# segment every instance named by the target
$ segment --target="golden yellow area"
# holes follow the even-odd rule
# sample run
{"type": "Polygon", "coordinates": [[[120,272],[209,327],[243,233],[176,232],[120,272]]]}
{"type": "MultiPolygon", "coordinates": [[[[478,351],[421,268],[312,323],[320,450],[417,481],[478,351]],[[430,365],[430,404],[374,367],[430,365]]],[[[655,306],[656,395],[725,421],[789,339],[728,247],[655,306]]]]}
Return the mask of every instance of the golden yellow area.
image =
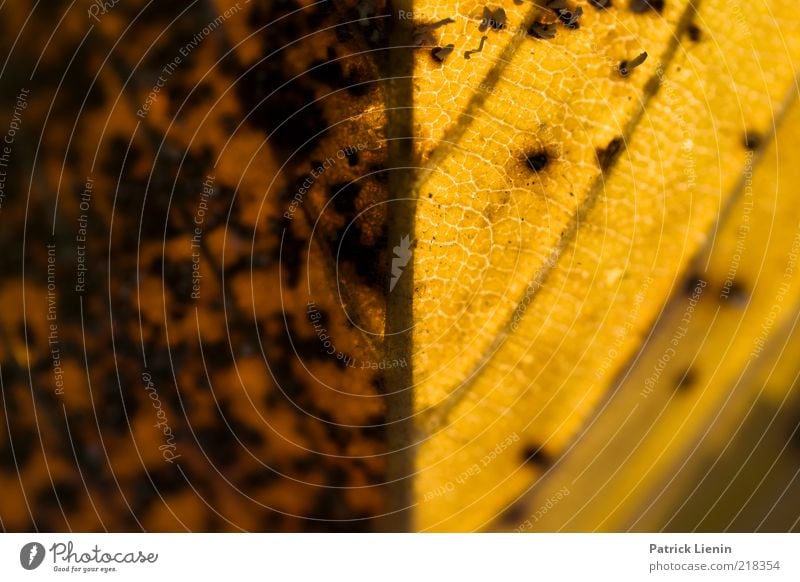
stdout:
{"type": "Polygon", "coordinates": [[[786,328],[794,323],[800,298],[800,219],[794,211],[800,137],[800,104],[795,100],[778,132],[754,171],[746,168],[744,185],[711,247],[695,259],[688,291],[675,296],[661,315],[654,335],[647,341],[637,361],[584,437],[580,438],[562,467],[549,478],[540,495],[556,483],[569,482],[575,496],[540,521],[536,528],[580,530],[651,529],[665,520],[654,520],[649,504],[657,504],[662,496],[676,497],[670,481],[697,464],[697,447],[719,450],[725,446],[758,398],[778,403],[792,386],[797,364],[772,378],[772,368],[785,347],[786,328]]]}
{"type": "Polygon", "coordinates": [[[509,22],[504,30],[479,32],[482,4],[437,5],[435,10],[422,1],[418,9],[435,21],[450,17],[457,22],[436,28],[441,45],[456,43],[454,51],[440,65],[425,50],[417,54],[415,85],[415,130],[423,166],[416,186],[417,195],[414,316],[415,376],[426,386],[416,394],[418,411],[441,404],[479,363],[525,296],[529,283],[545,268],[569,229],[579,208],[591,197],[601,172],[596,155],[627,134],[642,108],[659,63],[675,51],[675,30],[689,12],[688,2],[669,2],[663,14],[635,14],[623,8],[602,12],[587,6],[576,31],[558,24],[555,38],[543,41],[525,34],[532,21],[555,20],[552,11],[524,2],[525,13],[511,3],[504,3],[509,22]],[[619,64],[646,51],[650,57],[627,77],[620,76],[619,64]],[[540,173],[531,170],[525,158],[545,154],[547,163],[540,173]],[[478,45],[480,36],[488,36],[483,52],[465,60],[463,51],[478,45]]]}
{"type": "MultiPolygon", "coordinates": [[[[550,86],[539,104],[559,99],[589,116],[575,128],[562,116],[547,136],[563,148],[540,174],[523,178],[510,170],[511,145],[506,145],[504,162],[485,153],[477,142],[462,141],[431,175],[430,184],[442,181],[427,205],[428,188],[422,189],[417,231],[415,314],[415,375],[419,432],[416,527],[425,530],[470,530],[490,527],[519,528],[528,516],[507,511],[533,487],[554,461],[578,444],[566,459],[582,455],[571,467],[577,473],[586,468],[581,492],[555,465],[529,510],[565,486],[572,489],[555,514],[568,519],[573,511],[589,501],[609,472],[623,467],[628,478],[676,457],[660,451],[677,426],[666,422],[638,462],[602,440],[620,429],[621,443],[638,441],[624,432],[628,415],[674,395],[675,371],[661,379],[644,403],[639,403],[643,381],[680,324],[687,298],[682,297],[661,344],[651,340],[639,361],[645,373],[621,387],[619,394],[631,394],[627,408],[602,412],[608,433],[592,441],[575,440],[619,373],[641,345],[670,293],[681,293],[688,264],[705,242],[716,260],[736,237],[713,230],[755,158],[745,149],[745,135],[769,137],[793,90],[800,51],[797,7],[786,1],[754,2],[734,14],[729,3],[719,0],[702,3],[694,20],[701,38],[692,41],[683,34],[673,60],[659,68],[656,58],[645,63],[657,69],[658,89],[630,136],[624,130],[637,111],[617,107],[622,90],[569,90],[566,83],[550,86]],[[604,176],[589,151],[618,135],[625,137],[625,151],[604,176]],[[539,448],[541,462],[523,460],[539,448]],[[587,465],[604,450],[605,460],[587,465]],[[561,230],[570,237],[558,247],[561,230]]],[[[775,212],[778,180],[787,189],[795,182],[790,164],[762,162],[757,179],[773,206],[755,210],[749,247],[752,255],[787,251],[796,225],[773,230],[771,219],[791,220],[789,211],[775,212]]],[[[713,412],[739,372],[737,360],[753,348],[745,344],[725,357],[727,382],[720,377],[717,394],[690,425],[694,431],[707,429],[713,412]]],[[[486,145],[510,127],[490,104],[492,94],[464,135],[474,127],[486,145]]],[[[722,257],[703,277],[708,305],[724,282],[730,261],[722,257]]],[[[620,525],[594,514],[568,527],[610,529],[620,525]]],[[[630,480],[614,482],[613,493],[629,509],[630,480]]],[[[516,80],[507,89],[517,105],[531,101],[516,80]]],[[[765,316],[770,298],[748,310],[753,325],[765,316]]],[[[605,46],[627,36],[611,19],[605,46]]],[[[637,69],[628,79],[608,79],[623,87],[655,69],[637,69]]],[[[598,511],[613,512],[618,504],[608,496],[595,506],[598,511]]],[[[781,155],[798,149],[787,128],[781,155]]],[[[599,84],[585,65],[580,87],[599,84]]],[[[734,341],[736,325],[720,331],[720,341],[734,341]]],[[[693,320],[702,342],[704,328],[699,306],[693,320]]],[[[708,352],[715,367],[723,352],[719,344],[708,352]]],[[[502,139],[519,143],[525,129],[510,132],[502,139]]],[[[600,34],[587,26],[560,34],[600,34]]],[[[556,521],[539,521],[534,529],[556,528],[556,521]]],[[[662,20],[648,14],[651,35],[662,20]]],[[[753,344],[750,329],[735,341],[753,344]]],[[[682,408],[672,417],[683,422],[690,409],[682,408]]],[[[694,355],[689,339],[681,339],[681,348],[694,355]]],[[[743,253],[739,274],[748,277],[743,253]]],[[[668,24],[674,31],[678,14],[668,24]]]]}

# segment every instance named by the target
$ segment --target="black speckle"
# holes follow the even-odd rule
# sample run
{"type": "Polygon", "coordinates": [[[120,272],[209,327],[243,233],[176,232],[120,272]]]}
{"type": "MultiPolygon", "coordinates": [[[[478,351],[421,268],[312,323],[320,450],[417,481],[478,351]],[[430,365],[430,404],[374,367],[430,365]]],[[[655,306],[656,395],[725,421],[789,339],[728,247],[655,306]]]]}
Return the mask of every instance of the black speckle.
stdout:
{"type": "Polygon", "coordinates": [[[518,524],[524,520],[526,515],[526,508],[523,502],[517,501],[502,513],[499,520],[502,524],[509,525],[514,525],[518,524]]]}
{"type": "Polygon", "coordinates": [[[502,7],[492,10],[487,7],[484,7],[481,23],[478,30],[481,32],[491,29],[497,31],[504,29],[506,26],[507,19],[505,11],[502,7]]]}
{"type": "Polygon", "coordinates": [[[360,158],[359,154],[357,150],[349,150],[346,152],[346,156],[349,166],[352,167],[358,165],[360,158]]]}
{"type": "Polygon", "coordinates": [[[693,274],[686,279],[684,287],[684,294],[688,297],[692,297],[695,293],[698,286],[704,286],[705,281],[697,274],[693,274]]]}
{"type": "Polygon", "coordinates": [[[464,56],[465,59],[470,59],[472,54],[476,54],[482,52],[484,46],[487,39],[487,36],[482,36],[479,45],[478,49],[473,50],[465,51],[464,56]]]}
{"type": "Polygon", "coordinates": [[[680,391],[687,391],[695,385],[697,380],[697,376],[693,369],[689,368],[682,374],[680,376],[679,374],[676,385],[676,389],[680,391]]]}
{"type": "Polygon", "coordinates": [[[534,444],[526,446],[522,451],[522,459],[523,463],[543,467],[547,466],[551,464],[551,460],[547,454],[543,450],[543,446],[539,445],[532,445],[534,444]]]}
{"type": "Polygon", "coordinates": [[[153,484],[141,482],[146,489],[149,486],[154,488],[155,492],[163,496],[182,491],[186,486],[186,480],[179,471],[165,467],[160,467],[157,469],[149,471],[145,476],[145,480],[149,474],[149,480],[153,484]]]}
{"type": "Polygon", "coordinates": [[[629,9],[635,13],[645,13],[649,11],[654,11],[660,14],[663,10],[664,6],[664,0],[630,0],[629,9]]]}
{"type": "Polygon", "coordinates": [[[734,279],[727,285],[723,287],[723,295],[727,300],[729,302],[739,307],[743,307],[747,304],[748,294],[744,285],[734,279]]]}
{"type": "Polygon", "coordinates": [[[354,215],[356,211],[356,207],[355,202],[361,190],[360,184],[353,182],[343,182],[330,185],[329,191],[334,209],[339,213],[348,217],[354,215]]]}
{"type": "Polygon", "coordinates": [[[306,245],[308,241],[304,239],[302,235],[298,236],[291,224],[282,223],[284,224],[277,223],[278,232],[283,238],[282,254],[280,258],[280,264],[287,272],[288,285],[292,287],[296,286],[300,279],[301,271],[300,266],[303,262],[302,258],[306,250],[306,245]]]}
{"type": "Polygon", "coordinates": [[[173,106],[173,116],[178,106],[188,109],[194,109],[201,106],[201,104],[208,101],[214,96],[214,92],[209,83],[200,83],[192,91],[177,84],[169,86],[168,93],[170,98],[170,102],[173,106]]]}
{"type": "Polygon", "coordinates": [[[15,439],[0,446],[0,469],[10,474],[15,474],[21,471],[29,461],[34,452],[34,443],[38,444],[37,436],[32,431],[15,426],[10,415],[7,421],[13,429],[15,435],[15,439]]]}
{"type": "Polygon", "coordinates": [[[53,484],[51,488],[46,488],[39,492],[36,497],[36,505],[41,508],[46,508],[50,510],[59,507],[66,512],[74,511],[78,506],[80,501],[81,491],[74,483],[56,480],[53,484]]]}
{"type": "Polygon", "coordinates": [[[747,131],[744,136],[743,143],[744,147],[748,150],[753,151],[757,150],[761,145],[763,140],[760,134],[756,132],[752,131],[747,131]]]}
{"type": "Polygon", "coordinates": [[[441,63],[453,52],[454,48],[454,44],[449,44],[444,47],[437,47],[432,49],[431,54],[432,58],[437,62],[441,63]]]}
{"type": "Polygon", "coordinates": [[[579,20],[583,12],[582,8],[578,7],[574,10],[569,8],[567,4],[564,0],[550,0],[547,5],[548,8],[554,11],[561,22],[569,29],[575,29],[579,28],[579,20]]]}
{"type": "Polygon", "coordinates": [[[623,137],[617,137],[610,141],[606,148],[602,149],[598,149],[596,153],[599,165],[604,172],[607,171],[616,160],[621,152],[625,148],[625,143],[623,137]]]}
{"type": "Polygon", "coordinates": [[[535,38],[547,40],[555,37],[556,33],[556,27],[555,23],[534,22],[527,30],[527,34],[535,38]]]}
{"type": "Polygon", "coordinates": [[[589,0],[590,5],[591,5],[597,9],[607,9],[612,7],[612,0],[589,0]]]}
{"type": "Polygon", "coordinates": [[[423,47],[434,46],[436,43],[436,39],[433,33],[433,31],[448,24],[455,23],[455,20],[451,18],[447,18],[436,22],[418,26],[413,36],[413,40],[414,46],[423,47]]]}
{"type": "Polygon", "coordinates": [[[548,153],[543,150],[527,153],[525,156],[525,161],[528,167],[535,172],[540,173],[548,165],[550,158],[548,153]]]}
{"type": "Polygon", "coordinates": [[[643,52],[633,59],[629,61],[628,60],[622,61],[619,65],[619,72],[622,77],[626,77],[630,75],[631,71],[640,65],[646,60],[648,55],[647,52],[643,52]]]}
{"type": "Polygon", "coordinates": [[[387,236],[385,230],[385,225],[381,225],[381,232],[375,235],[375,241],[366,241],[364,231],[367,226],[367,217],[363,215],[359,220],[354,220],[342,226],[334,235],[330,243],[337,251],[341,265],[353,267],[360,281],[364,284],[374,289],[383,291],[388,274],[387,236]]]}
{"type": "Polygon", "coordinates": [[[579,28],[579,20],[583,13],[582,8],[578,6],[574,11],[564,10],[559,13],[559,18],[566,27],[573,30],[579,28]]]}
{"type": "Polygon", "coordinates": [[[687,34],[689,38],[692,42],[699,42],[702,37],[702,31],[695,23],[691,23],[687,29],[687,34]]]}

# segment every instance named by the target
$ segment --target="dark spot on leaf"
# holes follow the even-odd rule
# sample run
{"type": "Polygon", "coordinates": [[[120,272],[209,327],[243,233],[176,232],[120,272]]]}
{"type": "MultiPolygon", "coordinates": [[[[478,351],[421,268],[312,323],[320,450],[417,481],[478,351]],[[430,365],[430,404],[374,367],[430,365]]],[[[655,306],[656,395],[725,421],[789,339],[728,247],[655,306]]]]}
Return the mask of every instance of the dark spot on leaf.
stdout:
{"type": "Polygon", "coordinates": [[[604,172],[608,170],[618,157],[620,153],[625,147],[625,143],[623,137],[616,137],[603,149],[598,149],[596,153],[599,165],[604,172]]]}
{"type": "MultiPolygon", "coordinates": [[[[256,127],[261,131],[271,132],[270,144],[289,152],[310,152],[319,142],[319,126],[324,117],[321,105],[315,101],[316,97],[315,91],[304,78],[294,78],[286,72],[287,68],[277,59],[266,59],[248,70],[236,86],[237,94],[243,106],[250,114],[249,123],[256,127]]],[[[320,75],[324,76],[330,72],[323,70],[320,75]]]]}
{"type": "Polygon", "coordinates": [[[465,51],[464,56],[465,59],[470,59],[472,54],[480,53],[482,51],[487,38],[486,36],[482,36],[479,45],[478,49],[473,50],[465,51]]]}
{"type": "Polygon", "coordinates": [[[747,131],[744,136],[743,143],[746,149],[753,151],[759,149],[762,143],[762,138],[760,134],[756,132],[752,131],[747,131]]]}
{"type": "Polygon", "coordinates": [[[735,306],[742,307],[747,304],[748,294],[744,285],[735,280],[734,280],[724,286],[722,295],[728,302],[733,303],[735,306]]]}
{"type": "Polygon", "coordinates": [[[16,426],[16,423],[12,420],[12,416],[8,415],[7,421],[11,430],[15,436],[13,441],[4,444],[0,446],[0,468],[10,474],[17,474],[28,462],[34,451],[34,443],[38,444],[38,438],[32,431],[16,426]]]}
{"type": "Polygon", "coordinates": [[[455,22],[455,20],[451,18],[447,18],[436,22],[418,26],[413,35],[413,41],[414,45],[420,47],[435,46],[436,40],[433,31],[441,27],[455,22]]]}
{"type": "Polygon", "coordinates": [[[692,42],[700,42],[702,35],[702,31],[695,23],[691,23],[687,29],[687,34],[689,38],[692,42]]]}
{"type": "Polygon", "coordinates": [[[293,228],[284,221],[283,225],[278,225],[281,230],[279,231],[282,237],[282,254],[280,258],[281,267],[287,271],[288,286],[295,287],[300,279],[300,265],[302,265],[302,256],[305,251],[307,241],[301,236],[296,236],[293,228]]]}
{"type": "Polygon", "coordinates": [[[578,7],[572,10],[564,0],[551,0],[547,3],[547,7],[555,12],[559,20],[569,29],[575,29],[579,28],[579,20],[583,12],[582,8],[578,7]]]}
{"type": "Polygon", "coordinates": [[[535,38],[545,40],[554,38],[556,34],[556,27],[555,23],[534,22],[528,29],[527,34],[535,38]]]}
{"type": "Polygon", "coordinates": [[[348,150],[345,155],[349,166],[352,167],[358,165],[360,158],[359,154],[357,150],[348,150]]]}
{"type": "Polygon", "coordinates": [[[365,229],[369,227],[368,220],[368,215],[362,215],[358,220],[354,220],[342,226],[334,235],[330,243],[336,250],[341,265],[346,268],[352,267],[363,284],[382,292],[388,277],[388,260],[387,250],[388,244],[385,225],[381,225],[381,232],[374,237],[374,241],[366,242],[365,229]]]}
{"type": "Polygon", "coordinates": [[[500,518],[500,522],[507,525],[516,525],[523,521],[526,515],[525,508],[526,510],[525,504],[520,501],[516,501],[501,514],[500,518]]]}
{"type": "Polygon", "coordinates": [[[664,6],[664,0],[631,0],[629,6],[630,10],[635,13],[645,13],[649,11],[654,11],[660,14],[663,10],[664,6]]]}
{"type": "Polygon", "coordinates": [[[543,451],[543,446],[531,444],[524,448],[522,452],[522,459],[523,463],[543,467],[547,466],[551,464],[551,460],[547,454],[543,451]]]}
{"type": "Polygon", "coordinates": [[[525,161],[529,168],[535,172],[541,172],[547,165],[549,161],[549,154],[543,150],[527,153],[525,156],[525,161]]]}
{"type": "Polygon", "coordinates": [[[65,511],[73,511],[77,509],[80,499],[80,489],[72,482],[55,480],[53,485],[42,490],[36,495],[35,500],[37,506],[47,508],[53,510],[59,507],[65,511]]]}
{"type": "Polygon", "coordinates": [[[691,297],[695,294],[695,290],[700,286],[702,286],[705,282],[698,274],[693,274],[686,279],[684,289],[684,293],[687,297],[691,297]]]}
{"type": "Polygon", "coordinates": [[[388,184],[389,180],[389,174],[388,170],[384,165],[378,164],[374,164],[369,166],[368,173],[372,179],[379,183],[384,185],[388,184]]]}
{"type": "Polygon", "coordinates": [[[506,27],[507,18],[505,11],[502,7],[492,10],[487,7],[484,7],[481,23],[478,31],[483,32],[489,29],[497,31],[501,30],[506,27]]]}
{"type": "Polygon", "coordinates": [[[683,374],[679,375],[677,381],[676,385],[676,389],[680,391],[686,391],[693,387],[696,383],[697,379],[697,375],[692,368],[687,368],[683,374]]]}
{"type": "Polygon", "coordinates": [[[441,63],[453,52],[454,48],[454,44],[449,44],[444,47],[437,47],[431,50],[431,54],[434,60],[441,63]]]}
{"type": "Polygon", "coordinates": [[[572,29],[579,29],[579,20],[583,12],[581,7],[577,7],[574,11],[563,11],[559,13],[559,17],[562,22],[567,28],[572,29]]]}
{"type": "Polygon", "coordinates": [[[318,61],[314,62],[308,71],[309,77],[326,85],[331,87],[335,87],[341,83],[341,80],[344,76],[344,72],[340,62],[330,60],[328,61],[318,61]]]}
{"type": "Polygon", "coordinates": [[[619,72],[621,76],[626,77],[630,75],[631,71],[640,65],[646,60],[648,56],[646,52],[642,52],[642,53],[633,59],[629,61],[628,60],[622,61],[619,65],[619,72]]]}
{"type": "Polygon", "coordinates": [[[343,183],[335,183],[330,186],[329,191],[334,209],[339,213],[345,216],[349,217],[354,215],[356,211],[356,207],[355,202],[361,190],[361,186],[357,183],[353,182],[347,182],[343,183]]]}

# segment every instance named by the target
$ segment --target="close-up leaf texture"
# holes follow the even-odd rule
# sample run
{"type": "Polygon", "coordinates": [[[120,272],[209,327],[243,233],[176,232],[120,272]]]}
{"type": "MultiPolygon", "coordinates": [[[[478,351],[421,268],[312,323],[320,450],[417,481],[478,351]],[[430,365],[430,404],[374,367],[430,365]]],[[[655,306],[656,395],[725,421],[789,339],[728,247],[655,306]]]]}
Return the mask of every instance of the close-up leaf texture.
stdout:
{"type": "Polygon", "coordinates": [[[188,0],[7,0],[0,10],[0,531],[98,531],[444,531],[800,531],[800,417],[798,325],[800,300],[800,6],[788,0],[188,0]]]}

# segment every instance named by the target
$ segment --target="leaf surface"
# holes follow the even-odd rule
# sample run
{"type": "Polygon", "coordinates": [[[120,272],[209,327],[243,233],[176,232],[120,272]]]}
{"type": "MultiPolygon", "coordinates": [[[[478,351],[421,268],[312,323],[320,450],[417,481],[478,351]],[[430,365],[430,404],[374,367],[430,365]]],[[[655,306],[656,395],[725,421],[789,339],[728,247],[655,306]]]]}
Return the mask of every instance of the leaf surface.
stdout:
{"type": "MultiPolygon", "coordinates": [[[[22,79],[33,88],[6,193],[0,213],[6,257],[0,291],[0,348],[3,386],[0,518],[5,528],[64,530],[447,530],[617,529],[662,527],[693,480],[682,467],[696,444],[716,453],[751,401],[788,336],[799,300],[795,273],[779,282],[797,226],[793,211],[798,126],[796,73],[800,52],[800,12],[787,0],[756,0],[745,7],[720,0],[527,1],[343,0],[217,0],[180,5],[125,1],[95,20],[68,2],[20,2],[5,6],[2,46],[13,83],[2,77],[4,105],[22,79]],[[640,395],[685,317],[686,288],[707,280],[677,351],[645,398],[640,395]],[[56,305],[64,391],[57,390],[46,305],[56,305]],[[167,415],[180,461],[164,462],[155,414],[167,415]],[[778,299],[783,307],[763,336],[765,359],[743,364],[778,299]],[[79,247],[91,267],[85,288],[75,284],[79,247]],[[89,177],[93,184],[88,210],[82,197],[89,177]],[[53,263],[59,285],[49,294],[53,263]],[[162,412],[153,410],[151,380],[162,412]],[[75,237],[85,221],[86,241],[75,237]]],[[[776,385],[758,400],[774,404],[788,396],[787,385],[776,385]]]]}
{"type": "MultiPolygon", "coordinates": [[[[455,351],[451,359],[434,359],[434,371],[425,377],[425,331],[415,330],[415,350],[421,368],[415,365],[416,410],[421,420],[417,489],[419,528],[458,530],[486,527],[539,477],[565,451],[639,343],[688,264],[714,226],[741,179],[746,155],[745,134],[769,135],[794,87],[798,51],[794,37],[740,32],[762,30],[775,21],[784,32],[798,26],[793,5],[779,2],[750,6],[743,19],[721,18],[726,6],[714,1],[700,4],[693,24],[703,32],[699,43],[683,35],[674,59],[658,72],[659,85],[632,134],[624,138],[625,151],[603,179],[595,203],[571,215],[573,230],[543,272],[535,271],[525,283],[523,298],[506,291],[517,265],[498,271],[495,286],[469,276],[458,279],[477,293],[493,293],[493,299],[462,313],[447,329],[448,348],[455,351]],[[513,296],[513,315],[495,320],[491,309],[513,296]],[[490,327],[490,349],[475,349],[482,335],[469,325],[490,327]],[[459,477],[470,485],[457,487],[459,477]]],[[[446,234],[448,222],[441,219],[434,228],[437,243],[458,245],[446,234]]],[[[425,254],[418,250],[415,267],[419,273],[426,260],[447,266],[438,253],[425,254]]],[[[552,224],[552,214],[540,211],[525,220],[532,227],[552,224]]],[[[511,204],[526,208],[532,193],[511,197],[511,204]]],[[[548,205],[565,190],[541,188],[548,205]]],[[[475,239],[494,232],[490,220],[475,239]]],[[[423,318],[424,292],[414,305],[423,318]]],[[[443,292],[438,297],[449,304],[453,292],[443,292]]],[[[477,250],[469,254],[491,263],[477,250]]]]}

